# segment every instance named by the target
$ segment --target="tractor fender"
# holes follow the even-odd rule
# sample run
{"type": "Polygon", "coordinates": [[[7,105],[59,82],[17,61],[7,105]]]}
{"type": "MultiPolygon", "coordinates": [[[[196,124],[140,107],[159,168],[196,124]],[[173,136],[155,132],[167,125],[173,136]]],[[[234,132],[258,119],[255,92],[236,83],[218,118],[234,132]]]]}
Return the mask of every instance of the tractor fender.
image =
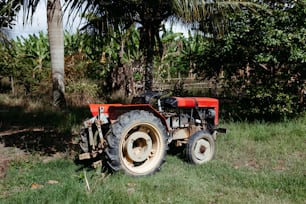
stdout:
{"type": "Polygon", "coordinates": [[[98,115],[100,111],[101,112],[102,112],[108,116],[108,111],[109,107],[120,106],[124,106],[121,104],[89,104],[90,111],[94,117],[98,115]]]}
{"type": "Polygon", "coordinates": [[[160,119],[162,123],[165,127],[168,132],[169,130],[169,128],[166,121],[166,118],[155,109],[149,104],[132,104],[130,105],[121,105],[109,106],[108,109],[108,113],[109,119],[111,122],[112,123],[117,120],[119,116],[127,112],[134,110],[143,110],[151,113],[156,117],[160,119]]]}
{"type": "Polygon", "coordinates": [[[99,112],[104,114],[109,120],[112,123],[117,120],[119,116],[127,112],[134,110],[144,110],[150,112],[155,116],[159,118],[164,126],[165,126],[168,132],[170,128],[167,126],[166,118],[155,109],[149,104],[132,104],[128,105],[118,104],[91,104],[89,106],[91,112],[94,117],[98,116],[99,112]]]}

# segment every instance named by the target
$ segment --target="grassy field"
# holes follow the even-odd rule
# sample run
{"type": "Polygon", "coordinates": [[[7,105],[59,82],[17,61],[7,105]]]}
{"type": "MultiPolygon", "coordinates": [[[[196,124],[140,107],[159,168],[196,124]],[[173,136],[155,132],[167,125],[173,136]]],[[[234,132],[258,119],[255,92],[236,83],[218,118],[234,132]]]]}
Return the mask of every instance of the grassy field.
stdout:
{"type": "MultiPolygon", "coordinates": [[[[41,150],[33,150],[21,157],[17,157],[11,161],[5,176],[0,181],[0,203],[22,203],[29,204],[40,203],[112,203],[116,204],[125,203],[205,203],[209,204],[226,203],[253,203],[286,204],[306,203],[306,116],[301,118],[281,123],[262,123],[232,122],[222,123],[222,127],[229,129],[227,135],[219,135],[217,142],[217,152],[215,160],[201,166],[188,165],[179,155],[168,155],[166,161],[161,170],[152,176],[136,178],[127,176],[121,173],[110,175],[101,173],[101,169],[92,170],[75,163],[70,151],[61,150],[59,155],[57,151],[53,152],[50,160],[50,155],[42,154],[41,150]]],[[[9,150],[15,153],[21,144],[15,146],[11,140],[9,150]]],[[[79,122],[75,115],[65,113],[66,117],[72,118],[70,123],[79,122]]],[[[56,133],[52,132],[47,134],[39,135],[40,139],[51,136],[56,133]]],[[[19,133],[14,139],[18,140],[17,136],[22,138],[24,133],[19,133]]],[[[2,142],[7,146],[7,139],[2,138],[2,142]]],[[[23,152],[30,149],[23,148],[23,152]]],[[[9,122],[13,125],[13,119],[9,122]]]]}

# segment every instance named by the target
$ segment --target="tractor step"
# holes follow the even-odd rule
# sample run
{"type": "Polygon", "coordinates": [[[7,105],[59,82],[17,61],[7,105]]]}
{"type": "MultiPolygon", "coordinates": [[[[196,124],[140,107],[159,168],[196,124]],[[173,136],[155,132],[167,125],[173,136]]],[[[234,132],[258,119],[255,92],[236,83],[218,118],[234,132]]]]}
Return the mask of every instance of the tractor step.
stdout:
{"type": "Polygon", "coordinates": [[[91,159],[91,157],[90,153],[81,153],[83,154],[79,154],[79,160],[82,160],[91,159]]]}
{"type": "Polygon", "coordinates": [[[94,151],[89,153],[90,152],[79,154],[79,160],[83,160],[96,158],[98,156],[104,151],[101,150],[96,150],[98,151],[94,151]]]}

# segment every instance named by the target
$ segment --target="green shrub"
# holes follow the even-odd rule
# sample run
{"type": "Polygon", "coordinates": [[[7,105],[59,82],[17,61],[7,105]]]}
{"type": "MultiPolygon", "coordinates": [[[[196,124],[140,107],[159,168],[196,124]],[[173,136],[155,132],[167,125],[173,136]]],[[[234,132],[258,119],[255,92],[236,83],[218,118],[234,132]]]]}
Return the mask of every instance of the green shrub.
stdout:
{"type": "Polygon", "coordinates": [[[91,103],[96,102],[97,98],[99,95],[99,91],[100,89],[96,82],[85,80],[80,80],[82,81],[70,82],[66,87],[66,91],[68,102],[69,100],[72,105],[82,105],[91,103]]]}

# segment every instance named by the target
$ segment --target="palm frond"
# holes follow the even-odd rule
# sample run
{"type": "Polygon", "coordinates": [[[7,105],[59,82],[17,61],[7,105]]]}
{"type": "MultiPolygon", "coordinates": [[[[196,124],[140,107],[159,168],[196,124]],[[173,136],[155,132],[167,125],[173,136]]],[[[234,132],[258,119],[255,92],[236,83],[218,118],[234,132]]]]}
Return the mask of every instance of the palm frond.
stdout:
{"type": "Polygon", "coordinates": [[[190,23],[199,22],[217,13],[224,16],[227,14],[245,9],[255,12],[259,9],[262,10],[266,8],[264,6],[253,2],[241,0],[234,0],[236,1],[230,0],[226,1],[212,0],[173,0],[173,6],[175,10],[176,17],[180,19],[186,23],[190,23]]]}
{"type": "Polygon", "coordinates": [[[269,12],[265,5],[255,3],[250,1],[238,0],[173,0],[173,5],[175,10],[176,18],[186,24],[192,25],[196,30],[200,30],[206,34],[218,37],[218,36],[222,36],[228,27],[231,15],[238,12],[247,12],[256,13],[263,10],[269,12]]]}
{"type": "Polygon", "coordinates": [[[39,0],[24,0],[22,1],[23,11],[23,23],[27,22],[29,22],[27,21],[32,22],[32,17],[35,12],[39,2],[41,1],[39,0]]]}

